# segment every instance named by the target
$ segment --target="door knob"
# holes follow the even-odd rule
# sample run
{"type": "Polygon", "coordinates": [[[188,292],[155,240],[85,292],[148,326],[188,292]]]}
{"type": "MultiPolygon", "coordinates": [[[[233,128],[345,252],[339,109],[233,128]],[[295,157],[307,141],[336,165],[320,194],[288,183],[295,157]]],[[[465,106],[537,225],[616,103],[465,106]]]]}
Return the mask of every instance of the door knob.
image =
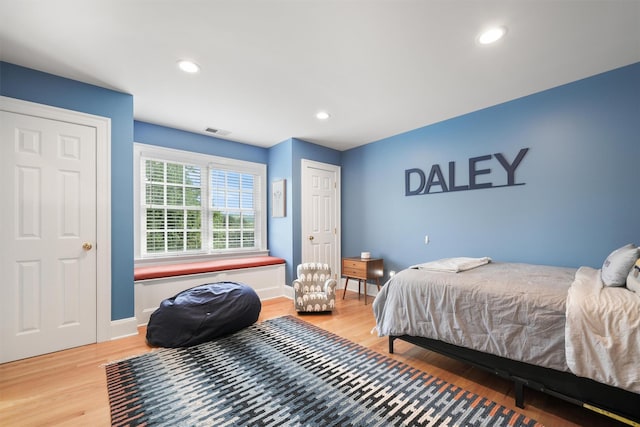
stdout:
{"type": "Polygon", "coordinates": [[[314,240],[314,236],[311,235],[307,238],[311,241],[314,240]]]}
{"type": "Polygon", "coordinates": [[[92,244],[87,242],[85,242],[82,246],[82,248],[86,251],[90,251],[92,248],[92,244]]]}

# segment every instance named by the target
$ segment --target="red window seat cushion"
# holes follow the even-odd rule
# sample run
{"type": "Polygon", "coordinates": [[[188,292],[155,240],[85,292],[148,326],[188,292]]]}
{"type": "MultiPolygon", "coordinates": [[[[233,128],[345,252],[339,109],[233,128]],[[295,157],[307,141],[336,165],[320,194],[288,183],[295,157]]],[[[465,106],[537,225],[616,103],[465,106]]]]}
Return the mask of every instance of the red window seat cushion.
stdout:
{"type": "Polygon", "coordinates": [[[285,263],[285,259],[271,256],[256,256],[258,257],[238,258],[210,261],[148,266],[134,267],[134,281],[149,279],[168,277],[193,274],[211,272],[257,267],[281,264],[285,263]]]}

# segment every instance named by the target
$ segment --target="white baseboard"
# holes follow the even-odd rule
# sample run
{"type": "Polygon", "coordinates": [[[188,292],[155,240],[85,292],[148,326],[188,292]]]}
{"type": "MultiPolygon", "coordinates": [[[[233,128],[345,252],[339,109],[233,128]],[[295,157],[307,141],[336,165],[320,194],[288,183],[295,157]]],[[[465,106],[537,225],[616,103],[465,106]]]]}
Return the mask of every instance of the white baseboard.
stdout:
{"type": "Polygon", "coordinates": [[[111,321],[110,328],[110,339],[113,340],[129,336],[138,335],[138,330],[137,328],[138,324],[137,320],[134,316],[130,318],[120,319],[119,320],[111,321]]]}
{"type": "Polygon", "coordinates": [[[281,295],[279,295],[280,297],[284,296],[285,297],[293,300],[294,296],[293,287],[291,286],[284,286],[283,291],[281,295]]]}
{"type": "MultiPolygon", "coordinates": [[[[367,285],[367,297],[374,297],[378,294],[378,290],[376,284],[368,282],[367,285]]],[[[288,298],[293,299],[293,286],[284,286],[283,293],[276,296],[283,296],[288,298]]],[[[345,279],[341,278],[337,283],[336,291],[341,291],[338,295],[342,299],[341,293],[345,292],[344,291],[345,279]]],[[[356,292],[357,288],[354,286],[358,284],[351,279],[350,284],[348,291],[356,292]]],[[[364,289],[361,289],[361,293],[364,293],[364,289]]]]}

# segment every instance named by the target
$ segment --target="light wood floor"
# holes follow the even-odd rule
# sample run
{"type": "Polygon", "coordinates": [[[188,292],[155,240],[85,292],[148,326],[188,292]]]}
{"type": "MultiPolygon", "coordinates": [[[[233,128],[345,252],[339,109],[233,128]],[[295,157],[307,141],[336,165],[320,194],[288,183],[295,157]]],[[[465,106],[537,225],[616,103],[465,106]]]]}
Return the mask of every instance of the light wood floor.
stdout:
{"type": "MultiPolygon", "coordinates": [[[[146,328],[140,328],[138,335],[109,342],[89,345],[64,351],[0,365],[0,426],[110,426],[110,417],[104,365],[110,362],[152,351],[145,341],[146,328]]],[[[515,407],[511,384],[491,374],[403,342],[396,342],[394,355],[388,355],[388,340],[370,333],[375,324],[371,308],[371,299],[366,307],[355,292],[347,292],[345,301],[340,299],[333,314],[298,314],[294,311],[292,301],[286,298],[280,298],[264,301],[259,321],[290,314],[393,358],[478,394],[489,398],[507,407],[523,413],[548,426],[608,426],[623,425],[593,412],[531,390],[526,390],[525,410],[515,407]]]]}

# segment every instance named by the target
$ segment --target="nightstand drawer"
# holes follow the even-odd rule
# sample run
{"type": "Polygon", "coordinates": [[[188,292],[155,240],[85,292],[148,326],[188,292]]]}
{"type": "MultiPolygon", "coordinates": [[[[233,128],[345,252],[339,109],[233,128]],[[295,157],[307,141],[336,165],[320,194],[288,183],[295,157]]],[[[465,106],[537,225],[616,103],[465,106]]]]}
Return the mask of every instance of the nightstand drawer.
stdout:
{"type": "Polygon", "coordinates": [[[353,268],[357,269],[366,270],[366,262],[358,260],[350,259],[343,259],[342,265],[343,269],[346,268],[353,268]]]}
{"type": "Polygon", "coordinates": [[[351,267],[343,266],[342,271],[342,275],[345,276],[357,277],[366,278],[366,267],[367,266],[364,265],[356,267],[351,267]]]}

